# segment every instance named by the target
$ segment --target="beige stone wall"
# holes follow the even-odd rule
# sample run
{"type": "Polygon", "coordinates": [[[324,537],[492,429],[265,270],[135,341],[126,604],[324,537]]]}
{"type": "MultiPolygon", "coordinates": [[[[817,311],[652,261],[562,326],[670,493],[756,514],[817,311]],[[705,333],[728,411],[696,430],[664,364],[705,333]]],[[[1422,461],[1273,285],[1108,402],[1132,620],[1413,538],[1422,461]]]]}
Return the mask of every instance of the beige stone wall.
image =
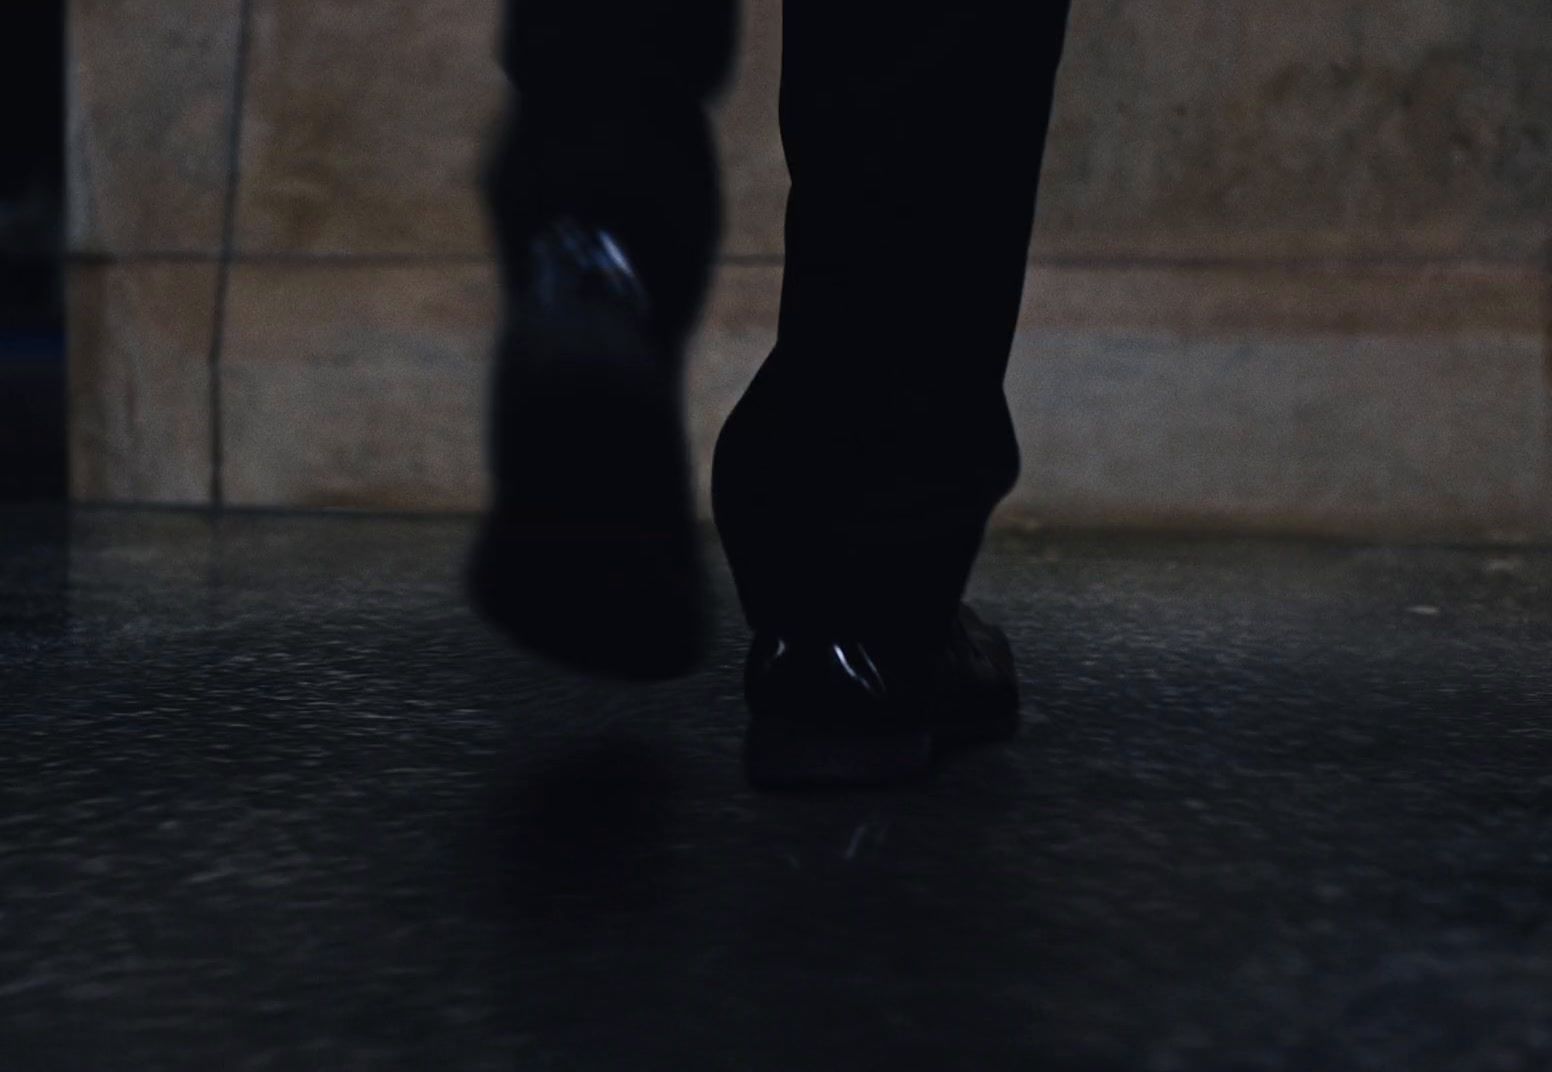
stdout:
{"type": "MultiPolygon", "coordinates": [[[[1024,477],[999,516],[1014,523],[1185,527],[1433,538],[1524,539],[1552,537],[1548,394],[1552,361],[1552,5],[1540,0],[1076,0],[1052,134],[1024,314],[1008,382],[1024,449],[1024,477]]],[[[498,0],[71,0],[70,185],[73,477],[79,499],[251,505],[474,509],[483,499],[481,397],[497,307],[474,173],[504,88],[493,59],[498,0]]],[[[704,477],[716,428],[773,340],[786,178],[776,128],[780,3],[747,0],[741,75],[719,111],[730,213],[724,264],[691,365],[694,435],[704,477]]]]}

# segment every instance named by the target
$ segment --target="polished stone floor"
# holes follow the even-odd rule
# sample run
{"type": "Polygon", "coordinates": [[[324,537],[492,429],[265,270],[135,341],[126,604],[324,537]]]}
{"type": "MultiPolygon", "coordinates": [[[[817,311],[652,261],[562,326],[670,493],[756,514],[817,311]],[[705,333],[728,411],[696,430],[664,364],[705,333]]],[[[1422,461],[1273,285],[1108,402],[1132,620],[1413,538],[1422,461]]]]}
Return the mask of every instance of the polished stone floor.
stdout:
{"type": "Polygon", "coordinates": [[[0,1068],[92,1070],[683,1070],[1046,1069],[1541,1070],[1552,1064],[1552,553],[1061,538],[1001,540],[987,548],[971,601],[1008,626],[1022,659],[1029,728],[1015,744],[960,758],[927,787],[884,793],[765,797],[746,788],[739,773],[741,626],[723,573],[724,626],[708,669],[680,682],[635,689],[575,679],[510,650],[469,616],[452,583],[468,528],[448,521],[86,512],[69,519],[9,511],[0,524],[0,1068]]]}

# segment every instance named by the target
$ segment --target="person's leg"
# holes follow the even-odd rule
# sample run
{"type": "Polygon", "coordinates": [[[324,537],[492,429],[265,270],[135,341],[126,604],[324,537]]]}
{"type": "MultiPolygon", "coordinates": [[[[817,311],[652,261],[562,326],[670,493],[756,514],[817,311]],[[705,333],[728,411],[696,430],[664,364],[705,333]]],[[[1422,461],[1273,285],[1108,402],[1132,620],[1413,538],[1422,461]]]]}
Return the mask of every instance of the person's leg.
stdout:
{"type": "Polygon", "coordinates": [[[490,441],[493,499],[469,562],[469,588],[477,609],[521,643],[578,669],[633,678],[672,677],[693,667],[704,645],[705,606],[682,409],[682,346],[703,300],[721,209],[705,103],[726,75],[734,35],[733,0],[511,0],[504,54],[518,94],[517,107],[487,169],[487,198],[495,227],[507,306],[491,390],[490,441]]]}
{"type": "Polygon", "coordinates": [[[758,633],[863,638],[940,634],[953,618],[991,511],[1016,481],[1019,453],[1001,385],[1019,308],[1040,167],[1069,4],[1061,0],[1020,3],[995,0],[903,5],[872,1],[787,0],[781,118],[792,184],[778,344],[725,425],[717,445],[713,482],[715,515],[749,623],[758,633]]]}
{"type": "Polygon", "coordinates": [[[508,282],[523,284],[523,258],[538,229],[563,214],[613,232],[631,252],[671,337],[684,335],[698,310],[719,234],[721,210],[715,152],[705,107],[728,77],[736,33],[734,0],[508,0],[501,54],[517,95],[510,121],[488,164],[485,192],[508,282]]]}
{"type": "Polygon", "coordinates": [[[1019,306],[1054,79],[1065,33],[1066,2],[1013,4],[998,0],[903,6],[866,0],[840,5],[788,0],[781,120],[793,185],[787,220],[787,262],[777,346],[723,428],[713,470],[713,508],[754,635],[744,678],[752,716],[744,756],[756,785],[873,784],[918,778],[943,748],[1006,737],[1018,727],[1017,675],[1008,639],[960,603],[991,510],[1017,479],[1018,448],[1001,386],[1019,306]]]}

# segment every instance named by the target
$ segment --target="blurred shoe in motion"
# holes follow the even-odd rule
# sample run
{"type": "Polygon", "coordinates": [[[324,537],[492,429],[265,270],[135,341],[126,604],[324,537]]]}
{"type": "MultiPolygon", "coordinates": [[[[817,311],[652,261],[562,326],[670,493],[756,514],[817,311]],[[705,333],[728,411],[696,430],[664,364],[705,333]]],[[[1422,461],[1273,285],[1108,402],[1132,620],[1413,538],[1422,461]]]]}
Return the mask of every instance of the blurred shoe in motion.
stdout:
{"type": "Polygon", "coordinates": [[[683,414],[681,361],[673,343],[656,327],[651,298],[628,252],[609,231],[562,217],[538,231],[531,243],[499,347],[492,389],[491,451],[493,498],[468,564],[467,583],[473,603],[484,616],[526,647],[580,671],[631,680],[660,680],[689,672],[702,654],[706,631],[705,582],[695,519],[683,414]]]}

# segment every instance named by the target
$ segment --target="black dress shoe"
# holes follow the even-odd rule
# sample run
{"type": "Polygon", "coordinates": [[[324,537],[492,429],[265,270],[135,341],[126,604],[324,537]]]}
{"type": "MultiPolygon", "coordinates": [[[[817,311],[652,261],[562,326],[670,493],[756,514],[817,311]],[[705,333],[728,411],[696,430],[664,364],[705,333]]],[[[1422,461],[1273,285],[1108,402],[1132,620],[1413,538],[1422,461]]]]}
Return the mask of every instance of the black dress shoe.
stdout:
{"type": "Polygon", "coordinates": [[[491,398],[493,499],[469,559],[466,583],[475,608],[521,644],[577,670],[625,679],[654,680],[686,674],[699,661],[705,642],[705,587],[684,429],[680,354],[655,324],[651,300],[626,252],[609,233],[563,218],[544,230],[531,244],[498,353],[491,398]]]}
{"type": "Polygon", "coordinates": [[[948,748],[1003,740],[1016,734],[1019,721],[1019,695],[1012,651],[1004,632],[982,621],[968,606],[961,606],[946,638],[929,647],[756,635],[746,665],[745,684],[751,719],[744,757],[750,781],[761,789],[806,786],[874,786],[918,780],[930,772],[935,758],[948,748]]]}

